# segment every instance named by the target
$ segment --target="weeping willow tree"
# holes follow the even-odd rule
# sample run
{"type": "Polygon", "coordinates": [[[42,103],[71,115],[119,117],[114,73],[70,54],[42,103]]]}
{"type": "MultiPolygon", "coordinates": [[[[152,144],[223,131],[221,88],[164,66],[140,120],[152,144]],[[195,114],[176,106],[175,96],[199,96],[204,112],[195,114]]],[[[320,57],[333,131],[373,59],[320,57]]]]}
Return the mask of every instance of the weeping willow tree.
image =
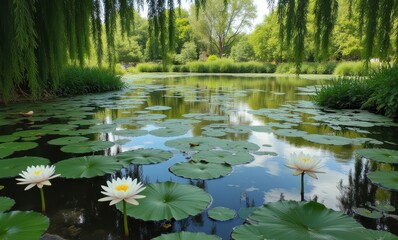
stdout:
{"type": "MultiPolygon", "coordinates": [[[[326,59],[328,55],[328,50],[333,29],[336,22],[339,2],[343,1],[348,2],[350,11],[359,11],[359,19],[358,26],[360,30],[364,47],[363,55],[367,64],[372,57],[377,57],[384,61],[388,61],[391,56],[397,61],[398,53],[398,27],[397,22],[394,23],[398,17],[398,1],[394,0],[315,0],[314,12],[315,20],[315,37],[314,35],[316,53],[319,59],[326,59]],[[392,52],[392,44],[391,39],[395,39],[395,45],[396,53],[392,52]]],[[[300,69],[304,54],[304,41],[307,30],[307,14],[309,10],[310,0],[267,0],[270,6],[276,6],[278,15],[278,20],[280,27],[280,32],[281,46],[286,46],[293,50],[297,73],[300,73],[300,69]]]]}
{"type": "MultiPolygon", "coordinates": [[[[166,45],[173,45],[175,23],[174,8],[176,7],[173,0],[55,0],[0,0],[0,99],[7,101],[16,93],[20,94],[24,93],[33,99],[37,99],[41,97],[46,89],[56,88],[62,71],[67,64],[79,64],[83,66],[90,55],[90,45],[94,42],[95,52],[99,65],[103,63],[104,45],[107,46],[107,61],[111,67],[115,60],[115,36],[117,15],[120,15],[120,25],[123,33],[128,33],[133,30],[134,10],[141,8],[146,4],[148,8],[148,20],[155,35],[159,37],[161,49],[174,49],[166,45]],[[105,31],[107,45],[103,43],[102,34],[105,31]],[[164,31],[161,30],[167,27],[169,36],[165,36],[164,31]],[[165,11],[170,12],[166,17],[165,11]]],[[[205,0],[191,0],[198,8],[204,5],[205,0]]],[[[178,0],[177,5],[182,3],[178,0]]],[[[161,54],[166,55],[165,51],[161,54]]]]}

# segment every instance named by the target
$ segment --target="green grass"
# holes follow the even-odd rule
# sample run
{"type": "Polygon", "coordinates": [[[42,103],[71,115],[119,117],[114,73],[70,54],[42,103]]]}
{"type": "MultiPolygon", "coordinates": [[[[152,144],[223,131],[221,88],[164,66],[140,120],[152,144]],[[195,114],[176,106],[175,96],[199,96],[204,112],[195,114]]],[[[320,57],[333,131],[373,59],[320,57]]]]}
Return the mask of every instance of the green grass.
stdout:
{"type": "MultiPolygon", "coordinates": [[[[337,64],[333,63],[302,63],[301,70],[301,74],[332,74],[337,64]]],[[[278,64],[276,69],[276,73],[282,73],[295,74],[296,72],[296,67],[294,63],[281,63],[279,64],[278,64]]]]}
{"type": "Polygon", "coordinates": [[[137,65],[136,68],[138,71],[139,72],[168,72],[168,69],[164,69],[164,68],[162,64],[154,63],[141,63],[137,65]]]}
{"type": "Polygon", "coordinates": [[[57,96],[64,96],[79,95],[83,94],[103,92],[108,91],[118,90],[124,87],[124,83],[121,81],[121,77],[116,74],[110,70],[101,68],[87,67],[83,67],[70,66],[65,68],[63,73],[60,79],[59,85],[54,91],[57,96]]]}
{"type": "Polygon", "coordinates": [[[369,73],[377,69],[378,65],[379,64],[369,64],[369,69],[367,70],[364,62],[340,62],[336,67],[333,73],[334,75],[347,76],[365,76],[369,73]]]}
{"type": "Polygon", "coordinates": [[[172,67],[173,72],[181,72],[202,73],[275,73],[275,65],[268,63],[251,62],[247,62],[237,63],[230,59],[215,59],[215,60],[203,62],[199,61],[190,62],[185,65],[176,65],[172,67]]]}

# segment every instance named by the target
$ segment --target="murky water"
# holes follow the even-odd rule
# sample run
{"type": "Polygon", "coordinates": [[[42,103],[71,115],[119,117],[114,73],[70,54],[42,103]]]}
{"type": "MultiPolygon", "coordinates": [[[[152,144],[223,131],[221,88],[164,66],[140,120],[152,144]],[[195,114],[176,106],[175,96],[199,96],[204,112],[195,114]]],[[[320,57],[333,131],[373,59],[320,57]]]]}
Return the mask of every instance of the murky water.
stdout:
{"type": "MultiPolygon", "coordinates": [[[[264,203],[286,200],[300,200],[300,177],[292,176],[292,170],[284,166],[291,153],[305,152],[322,161],[324,173],[318,174],[318,179],[305,177],[305,199],[314,199],[335,210],[339,210],[352,215],[367,228],[382,229],[398,234],[398,221],[392,217],[384,217],[378,221],[354,215],[352,208],[384,202],[398,208],[398,195],[394,192],[376,186],[367,179],[366,174],[377,169],[397,169],[393,166],[373,162],[355,157],[355,150],[363,148],[377,148],[398,149],[398,127],[388,119],[368,120],[374,116],[360,111],[325,111],[311,104],[311,96],[314,92],[313,86],[319,86],[324,80],[291,77],[195,76],[170,77],[161,75],[148,75],[145,79],[132,76],[127,77],[128,88],[120,92],[66,99],[44,104],[24,104],[0,106],[0,137],[18,132],[25,132],[18,141],[32,141],[40,144],[35,148],[25,151],[18,151],[4,157],[37,156],[48,158],[53,164],[68,158],[92,154],[77,154],[61,152],[61,146],[49,145],[47,141],[63,136],[62,132],[41,134],[25,130],[39,130],[48,125],[77,123],[73,131],[91,128],[95,125],[109,125],[79,134],[91,139],[118,142],[115,146],[95,154],[115,155],[132,149],[153,148],[171,151],[174,155],[170,160],[154,165],[130,165],[114,175],[138,178],[146,184],[151,183],[169,181],[195,185],[207,191],[213,198],[210,208],[221,206],[233,209],[238,212],[243,208],[260,206],[264,203]],[[218,138],[255,143],[259,146],[259,151],[252,153],[254,160],[246,164],[234,165],[232,173],[222,178],[209,180],[192,180],[176,176],[168,170],[175,163],[187,161],[195,151],[181,151],[165,145],[165,141],[192,136],[213,136],[218,138]],[[163,128],[169,120],[180,129],[167,135],[159,134],[155,130],[163,128]],[[115,131],[124,129],[149,131],[141,136],[116,135],[115,131]],[[34,118],[19,118],[15,112],[35,110],[34,118]],[[340,139],[322,139],[327,144],[319,143],[319,135],[344,137],[340,139]],[[87,119],[99,119],[98,123],[80,125],[76,122],[87,119]],[[188,124],[169,119],[185,119],[196,120],[188,124]],[[264,154],[269,151],[276,154],[264,154]]],[[[109,175],[87,179],[53,179],[51,187],[45,187],[47,206],[47,215],[50,219],[49,233],[59,235],[67,239],[122,239],[123,227],[122,216],[116,208],[97,201],[102,196],[100,186],[113,176],[109,175]]],[[[168,221],[148,222],[129,218],[130,232],[134,239],[150,239],[164,233],[183,231],[192,231],[218,235],[224,239],[229,239],[233,228],[245,222],[237,216],[232,220],[221,222],[210,219],[205,212],[179,221],[168,221]]],[[[35,188],[26,192],[13,178],[2,178],[0,184],[6,187],[0,194],[14,199],[16,203],[11,210],[29,210],[40,211],[39,191],[35,188]]]]}

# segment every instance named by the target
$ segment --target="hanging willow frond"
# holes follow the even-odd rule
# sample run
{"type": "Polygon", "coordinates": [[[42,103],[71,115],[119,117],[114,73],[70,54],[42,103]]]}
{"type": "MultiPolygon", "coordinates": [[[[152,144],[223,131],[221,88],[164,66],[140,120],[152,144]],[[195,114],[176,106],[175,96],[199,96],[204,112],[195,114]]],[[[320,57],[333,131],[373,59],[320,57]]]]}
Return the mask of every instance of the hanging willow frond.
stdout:
{"type": "Polygon", "coordinates": [[[393,25],[392,18],[394,13],[393,9],[394,5],[394,1],[388,0],[382,0],[380,7],[381,5],[380,13],[381,11],[380,21],[378,29],[378,38],[379,54],[380,58],[383,62],[387,60],[390,47],[391,43],[390,38],[390,34],[392,30],[393,25]]]}
{"type": "Polygon", "coordinates": [[[306,26],[307,20],[307,14],[308,10],[309,0],[298,0],[295,22],[295,28],[296,30],[294,40],[294,52],[296,68],[296,74],[299,74],[301,71],[301,64],[303,60],[304,52],[304,41],[307,30],[306,26]]]}
{"type": "Polygon", "coordinates": [[[314,41],[315,39],[315,52],[319,55],[322,60],[326,59],[328,55],[329,43],[334,26],[337,18],[338,2],[337,0],[316,0],[314,10],[316,31],[314,41]]]}

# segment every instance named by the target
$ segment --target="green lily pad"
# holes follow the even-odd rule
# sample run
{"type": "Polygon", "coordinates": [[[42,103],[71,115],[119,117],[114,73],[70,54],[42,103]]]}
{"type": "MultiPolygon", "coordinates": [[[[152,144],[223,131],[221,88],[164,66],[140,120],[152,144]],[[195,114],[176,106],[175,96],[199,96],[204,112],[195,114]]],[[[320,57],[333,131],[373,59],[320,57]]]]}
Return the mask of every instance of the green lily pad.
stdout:
{"type": "Polygon", "coordinates": [[[39,145],[38,144],[34,142],[6,142],[0,144],[0,158],[2,158],[10,155],[15,152],[21,151],[28,150],[35,148],[39,145]]]}
{"type": "Polygon", "coordinates": [[[374,184],[381,185],[381,186],[390,190],[398,191],[398,172],[396,171],[377,171],[369,173],[368,172],[367,176],[374,184]]]}
{"type": "Polygon", "coordinates": [[[8,210],[11,209],[11,208],[15,203],[16,202],[12,199],[7,197],[0,197],[0,212],[3,212],[8,210]]]}
{"type": "Polygon", "coordinates": [[[89,139],[90,138],[79,136],[76,136],[72,137],[64,137],[53,139],[47,142],[48,144],[53,145],[66,145],[73,144],[85,141],[89,139]]]}
{"type": "Polygon", "coordinates": [[[222,145],[221,139],[209,137],[202,137],[198,137],[182,138],[171,140],[166,141],[165,144],[166,146],[175,148],[181,150],[210,150],[215,148],[220,145],[222,145]]]}
{"type": "Polygon", "coordinates": [[[383,217],[383,214],[377,211],[370,211],[369,209],[363,208],[357,208],[353,209],[355,213],[361,216],[369,218],[378,219],[383,217]]]}
{"type": "Polygon", "coordinates": [[[375,206],[370,206],[370,208],[374,209],[381,212],[394,212],[396,210],[395,207],[389,204],[379,204],[375,206]]]}
{"type": "Polygon", "coordinates": [[[219,178],[227,175],[232,172],[232,167],[227,164],[219,164],[199,162],[183,162],[181,163],[177,163],[170,167],[170,171],[176,175],[182,177],[192,179],[202,179],[202,180],[219,178]]]}
{"type": "Polygon", "coordinates": [[[398,238],[398,236],[386,231],[377,230],[367,229],[365,230],[364,230],[366,235],[369,236],[365,239],[368,240],[397,240],[398,238]]]}
{"type": "Polygon", "coordinates": [[[101,124],[99,125],[95,125],[90,127],[89,130],[90,128],[93,132],[95,130],[99,132],[111,132],[115,131],[116,127],[116,125],[114,124],[101,124]]]}
{"type": "Polygon", "coordinates": [[[161,137],[171,137],[183,135],[187,133],[189,131],[190,127],[182,127],[180,126],[182,125],[171,128],[169,127],[164,128],[156,129],[149,132],[151,135],[161,137]]]}
{"type": "Polygon", "coordinates": [[[209,218],[220,221],[226,221],[232,219],[236,216],[236,212],[233,210],[228,208],[222,207],[216,207],[208,210],[208,214],[209,218]]]}
{"type": "MultiPolygon", "coordinates": [[[[211,201],[211,196],[202,189],[195,186],[171,182],[164,182],[147,185],[145,190],[139,194],[146,196],[146,198],[139,202],[139,205],[128,204],[127,209],[127,214],[132,217],[146,221],[170,220],[171,219],[180,220],[188,217],[189,216],[194,216],[205,210],[209,205],[211,201]]],[[[118,203],[116,206],[121,212],[123,208],[122,203],[118,203]]]]}
{"type": "Polygon", "coordinates": [[[77,125],[69,124],[49,124],[51,125],[47,125],[42,128],[43,129],[49,130],[62,131],[69,131],[78,127],[77,125]]]}
{"type": "Polygon", "coordinates": [[[86,153],[99,151],[104,150],[113,146],[114,144],[113,142],[105,141],[85,141],[83,142],[82,142],[66,145],[61,148],[61,151],[69,153],[86,153]]]}
{"type": "Polygon", "coordinates": [[[287,240],[293,239],[297,240],[318,239],[366,239],[366,234],[363,233],[364,228],[352,218],[342,213],[328,209],[322,204],[314,202],[305,202],[283,201],[281,202],[269,203],[258,209],[249,216],[248,221],[253,225],[235,229],[232,234],[232,239],[276,239],[287,240]]]}
{"type": "Polygon", "coordinates": [[[69,121],[68,124],[77,125],[83,125],[81,126],[87,125],[91,125],[100,124],[103,122],[99,119],[83,119],[79,120],[69,121]]]}
{"type": "Polygon", "coordinates": [[[22,157],[12,158],[6,159],[2,159],[0,162],[0,178],[5,178],[18,176],[19,174],[29,166],[36,165],[47,165],[49,164],[49,160],[45,158],[37,157],[26,156],[22,157]]]}
{"type": "Polygon", "coordinates": [[[353,139],[339,136],[327,135],[313,134],[310,134],[302,136],[305,140],[312,142],[321,144],[336,145],[345,145],[356,144],[356,141],[353,139]]]}
{"type": "Polygon", "coordinates": [[[0,138],[0,143],[8,142],[12,142],[17,140],[21,137],[13,135],[12,135],[1,135],[0,138]]]}
{"type": "Polygon", "coordinates": [[[375,161],[387,163],[398,163],[398,151],[394,150],[384,149],[359,149],[361,150],[357,150],[356,153],[357,154],[361,156],[375,161]]]}
{"type": "Polygon", "coordinates": [[[242,219],[244,219],[244,220],[258,208],[256,207],[250,207],[248,208],[240,208],[238,212],[238,216],[242,219]]]}
{"type": "Polygon", "coordinates": [[[209,235],[204,233],[198,232],[184,232],[183,230],[183,232],[164,234],[163,234],[158,237],[154,238],[151,239],[154,240],[221,240],[221,238],[215,235],[209,235]]]}
{"type": "Polygon", "coordinates": [[[126,130],[122,130],[114,131],[113,134],[118,136],[129,137],[134,137],[143,136],[149,133],[147,132],[149,131],[138,129],[124,129],[126,130]]]}
{"type": "Polygon", "coordinates": [[[158,149],[136,149],[138,150],[133,150],[120,153],[120,154],[116,155],[117,160],[121,161],[125,166],[129,165],[130,164],[154,164],[163,162],[171,158],[173,155],[171,152],[158,149]]]}
{"type": "Polygon", "coordinates": [[[30,211],[13,211],[6,213],[0,214],[0,239],[39,239],[41,235],[45,232],[49,225],[49,219],[45,216],[39,213],[30,211]]]}
{"type": "Polygon", "coordinates": [[[159,111],[170,110],[171,108],[172,107],[164,106],[150,106],[152,107],[147,107],[144,109],[149,110],[154,110],[159,111]]]}
{"type": "Polygon", "coordinates": [[[231,165],[235,165],[248,163],[254,160],[254,157],[248,153],[247,152],[243,152],[233,153],[225,151],[199,151],[199,152],[192,155],[192,160],[197,161],[203,161],[211,163],[226,163],[231,165]]]}
{"type": "Polygon", "coordinates": [[[258,151],[253,153],[256,155],[265,155],[275,156],[279,155],[275,152],[267,151],[258,151]]]}
{"type": "Polygon", "coordinates": [[[139,115],[131,118],[134,120],[139,121],[158,120],[168,117],[164,114],[142,114],[144,115],[139,115]]]}
{"type": "Polygon", "coordinates": [[[121,162],[117,162],[116,158],[109,156],[93,155],[95,156],[88,156],[72,158],[66,159],[67,160],[60,161],[55,164],[57,172],[61,174],[61,177],[66,178],[90,178],[98,176],[102,176],[108,173],[113,173],[118,170],[120,170],[123,166],[121,162]]]}
{"type": "Polygon", "coordinates": [[[308,134],[307,133],[307,132],[294,129],[278,129],[274,131],[275,134],[279,136],[292,137],[301,137],[308,134]]]}

